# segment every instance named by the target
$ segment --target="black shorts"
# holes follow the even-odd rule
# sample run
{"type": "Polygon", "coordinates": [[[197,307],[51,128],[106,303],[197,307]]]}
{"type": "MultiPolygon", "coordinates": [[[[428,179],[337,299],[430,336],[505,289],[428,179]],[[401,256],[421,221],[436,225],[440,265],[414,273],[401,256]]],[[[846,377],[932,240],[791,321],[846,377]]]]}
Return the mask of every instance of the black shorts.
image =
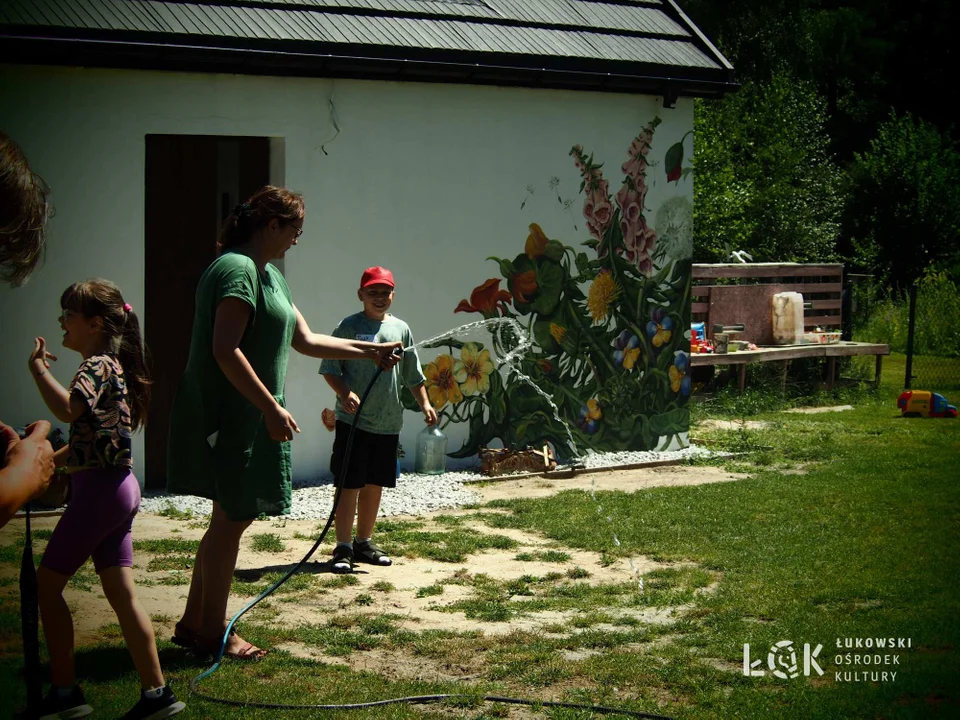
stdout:
{"type": "Polygon", "coordinates": [[[368,432],[357,428],[354,435],[347,469],[345,475],[341,477],[344,453],[351,428],[349,424],[337,420],[336,425],[336,433],[331,461],[331,468],[338,486],[343,479],[342,487],[346,489],[359,489],[368,484],[389,488],[396,488],[397,455],[399,435],[385,435],[368,432]]]}

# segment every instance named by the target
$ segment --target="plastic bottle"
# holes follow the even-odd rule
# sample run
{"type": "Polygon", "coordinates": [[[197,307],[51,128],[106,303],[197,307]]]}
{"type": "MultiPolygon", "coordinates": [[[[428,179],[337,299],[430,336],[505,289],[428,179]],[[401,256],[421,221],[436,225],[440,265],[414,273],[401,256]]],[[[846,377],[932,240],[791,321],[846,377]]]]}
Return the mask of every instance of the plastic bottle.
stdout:
{"type": "Polygon", "coordinates": [[[772,295],[772,323],[774,343],[780,345],[792,345],[801,344],[803,340],[804,323],[803,308],[803,297],[801,293],[793,292],[783,292],[772,295]]]}
{"type": "Polygon", "coordinates": [[[417,435],[416,472],[426,474],[440,474],[445,473],[447,438],[436,426],[428,426],[417,435]]]}

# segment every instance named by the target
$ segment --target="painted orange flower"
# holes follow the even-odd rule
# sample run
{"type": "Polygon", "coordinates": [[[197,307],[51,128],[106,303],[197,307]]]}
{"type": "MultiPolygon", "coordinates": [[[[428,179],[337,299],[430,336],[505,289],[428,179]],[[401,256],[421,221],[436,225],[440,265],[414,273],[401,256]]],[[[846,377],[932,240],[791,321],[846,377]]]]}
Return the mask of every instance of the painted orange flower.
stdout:
{"type": "Polygon", "coordinates": [[[567,332],[566,328],[555,323],[550,323],[549,328],[549,333],[558,344],[562,344],[567,332]]]}
{"type": "Polygon", "coordinates": [[[525,246],[525,252],[528,258],[532,260],[539,256],[544,254],[548,242],[547,238],[538,224],[534,223],[529,225],[530,231],[525,246]]]}
{"type": "Polygon", "coordinates": [[[513,292],[514,301],[525,304],[529,302],[529,297],[537,290],[538,286],[536,279],[536,270],[525,271],[512,276],[513,292]]]}
{"type": "Polygon", "coordinates": [[[494,370],[494,366],[491,360],[489,351],[485,349],[481,351],[476,343],[466,343],[461,350],[461,360],[454,365],[454,377],[460,385],[460,390],[463,395],[474,395],[478,393],[486,393],[490,388],[490,375],[494,370]]]}
{"type": "Polygon", "coordinates": [[[326,429],[330,431],[334,431],[336,426],[336,416],[334,410],[327,408],[325,408],[322,412],[321,416],[322,422],[326,429]]]}
{"type": "Polygon", "coordinates": [[[448,403],[457,404],[464,399],[454,374],[454,361],[451,355],[441,355],[424,368],[428,393],[431,403],[438,411],[448,403]]]}
{"type": "Polygon", "coordinates": [[[510,293],[499,288],[501,278],[490,278],[472,291],[469,302],[465,299],[461,300],[453,312],[477,312],[482,314],[486,317],[492,317],[500,311],[506,310],[506,303],[511,301],[510,293]]]}

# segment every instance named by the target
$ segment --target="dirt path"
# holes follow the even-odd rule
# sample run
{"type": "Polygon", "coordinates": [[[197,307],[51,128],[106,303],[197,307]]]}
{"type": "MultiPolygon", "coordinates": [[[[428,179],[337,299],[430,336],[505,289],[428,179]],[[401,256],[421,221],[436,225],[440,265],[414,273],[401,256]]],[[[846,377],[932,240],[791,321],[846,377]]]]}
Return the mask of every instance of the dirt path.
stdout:
{"type": "MultiPolygon", "coordinates": [[[[391,568],[358,566],[355,586],[323,589],[324,582],[335,578],[321,562],[307,568],[319,585],[295,596],[276,595],[250,613],[253,620],[287,626],[326,622],[334,614],[344,612],[393,615],[402,626],[411,630],[439,629],[480,630],[491,635],[519,630],[540,631],[546,626],[570,619],[561,613],[529,613],[508,622],[494,623],[468,619],[462,612],[444,612],[442,608],[464,597],[469,589],[456,585],[444,585],[442,594],[418,597],[418,592],[461,573],[484,574],[499,581],[578,569],[588,572],[584,583],[601,577],[604,583],[638,581],[639,576],[663,565],[644,557],[621,559],[605,567],[599,554],[562,547],[540,536],[516,530],[495,529],[474,521],[468,526],[485,533],[507,535],[519,544],[510,550],[489,550],[469,556],[464,563],[445,563],[427,559],[398,557],[391,568]],[[564,551],[570,558],[562,563],[534,560],[516,561],[517,554],[541,552],[548,549],[564,551]]],[[[743,477],[712,467],[675,466],[584,474],[568,479],[526,478],[496,482],[477,488],[485,501],[519,497],[543,497],[567,490],[620,490],[630,492],[646,488],[734,481],[743,477]]],[[[318,521],[272,521],[254,522],[241,544],[237,575],[259,575],[261,571],[283,571],[302,557],[313,543],[318,521]],[[251,536],[264,533],[279,535],[287,549],[278,553],[254,552],[251,536]]],[[[135,569],[140,600],[154,621],[159,637],[169,638],[183,608],[189,586],[190,569],[147,571],[150,556],[139,552],[135,569]]],[[[116,620],[89,565],[84,567],[90,589],[68,586],[65,596],[74,616],[77,645],[82,645],[118,631],[116,620]]],[[[171,519],[143,513],[137,519],[134,535],[137,540],[164,539],[200,540],[204,531],[202,522],[171,519]]],[[[17,603],[17,584],[2,578],[17,578],[18,563],[0,564],[0,604],[17,603]]],[[[670,622],[674,611],[654,608],[630,611],[647,623],[670,622]]],[[[0,545],[11,545],[23,533],[23,522],[15,520],[0,531],[0,545]]],[[[57,517],[35,519],[34,530],[53,530],[57,517]]],[[[237,612],[249,599],[231,596],[228,613],[237,612]]],[[[319,658],[317,650],[290,646],[289,650],[319,658]]],[[[467,666],[447,670],[458,678],[470,673],[467,666]]],[[[431,516],[417,518],[428,530],[435,527],[431,516]]],[[[319,561],[327,561],[329,543],[318,551],[319,561]]],[[[35,543],[38,553],[46,546],[44,540],[35,543]]],[[[369,653],[362,662],[378,662],[369,653]]],[[[390,658],[379,658],[391,666],[390,658]]]]}

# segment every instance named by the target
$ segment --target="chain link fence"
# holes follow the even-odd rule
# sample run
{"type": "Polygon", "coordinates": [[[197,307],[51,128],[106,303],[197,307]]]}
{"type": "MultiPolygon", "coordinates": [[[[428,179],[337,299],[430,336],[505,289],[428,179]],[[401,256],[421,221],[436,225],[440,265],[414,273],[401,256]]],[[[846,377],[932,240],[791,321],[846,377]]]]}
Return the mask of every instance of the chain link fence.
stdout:
{"type": "MultiPolygon", "coordinates": [[[[920,389],[948,393],[960,390],[960,358],[942,355],[947,348],[943,348],[940,335],[945,333],[942,324],[943,318],[936,317],[935,313],[943,309],[939,303],[931,303],[932,298],[928,297],[927,288],[914,284],[909,290],[908,316],[907,360],[904,384],[905,389],[920,389]],[[923,323],[929,322],[931,318],[935,320],[933,329],[924,327],[923,323]]],[[[945,335],[950,336],[950,332],[946,331],[945,335]]]]}
{"type": "Polygon", "coordinates": [[[929,274],[912,286],[905,297],[901,298],[876,284],[870,275],[848,276],[844,291],[848,310],[844,315],[850,320],[844,336],[857,340],[890,344],[891,352],[906,355],[906,369],[903,380],[903,388],[934,391],[954,397],[960,396],[960,292],[951,278],[944,273],[929,274]]]}

